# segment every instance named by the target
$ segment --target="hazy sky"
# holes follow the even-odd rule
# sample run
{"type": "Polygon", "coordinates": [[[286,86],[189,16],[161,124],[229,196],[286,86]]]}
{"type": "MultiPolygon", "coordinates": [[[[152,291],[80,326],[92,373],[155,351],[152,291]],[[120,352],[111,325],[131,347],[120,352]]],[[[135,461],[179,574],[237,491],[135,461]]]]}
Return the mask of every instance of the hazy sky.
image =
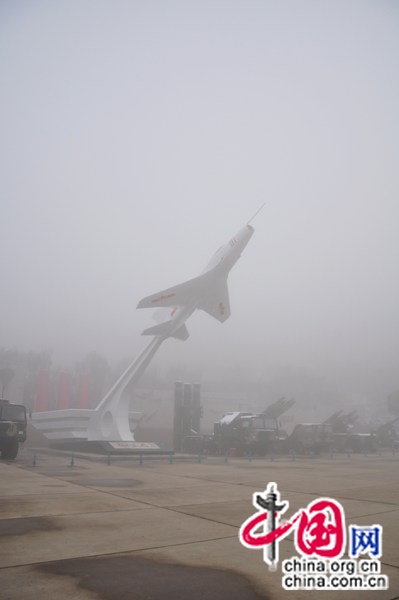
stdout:
{"type": "Polygon", "coordinates": [[[361,391],[389,390],[399,386],[399,234],[399,4],[394,1],[203,0],[199,1],[3,0],[0,4],[0,118],[1,286],[0,345],[25,350],[51,349],[55,362],[76,361],[94,349],[111,360],[136,353],[146,342],[139,334],[153,323],[150,311],[135,311],[141,297],[199,274],[214,251],[244,225],[262,202],[267,204],[253,224],[256,232],[229,278],[232,317],[223,325],[203,313],[195,314],[188,323],[189,341],[168,340],[157,357],[158,364],[172,362],[226,367],[238,365],[263,376],[279,367],[303,368],[361,391]]]}

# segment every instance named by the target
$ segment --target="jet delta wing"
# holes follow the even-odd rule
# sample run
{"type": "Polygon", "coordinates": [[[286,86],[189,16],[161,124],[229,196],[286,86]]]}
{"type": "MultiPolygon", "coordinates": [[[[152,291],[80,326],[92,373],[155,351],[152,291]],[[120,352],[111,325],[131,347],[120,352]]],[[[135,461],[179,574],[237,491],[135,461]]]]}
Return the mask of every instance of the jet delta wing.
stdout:
{"type": "Polygon", "coordinates": [[[148,296],[144,298],[138,303],[137,308],[148,308],[167,307],[184,306],[194,301],[203,288],[205,283],[206,275],[204,274],[178,285],[166,289],[148,296]]]}
{"type": "Polygon", "coordinates": [[[206,312],[221,322],[223,322],[230,317],[230,311],[229,294],[227,284],[227,280],[218,283],[215,289],[211,290],[203,299],[198,302],[197,308],[206,312]]]}

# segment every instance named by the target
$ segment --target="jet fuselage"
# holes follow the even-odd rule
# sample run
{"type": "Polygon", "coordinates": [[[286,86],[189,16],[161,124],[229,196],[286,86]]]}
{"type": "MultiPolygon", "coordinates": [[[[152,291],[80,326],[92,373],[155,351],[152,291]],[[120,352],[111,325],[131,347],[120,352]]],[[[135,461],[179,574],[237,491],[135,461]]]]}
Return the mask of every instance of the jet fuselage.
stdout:
{"type": "Polygon", "coordinates": [[[185,323],[194,311],[198,309],[206,311],[223,323],[230,315],[230,309],[227,284],[228,273],[240,257],[242,252],[255,231],[249,224],[244,227],[224,245],[219,248],[199,276],[195,278],[142,299],[138,304],[138,308],[160,307],[170,307],[169,311],[162,311],[163,322],[145,330],[142,334],[159,336],[164,339],[168,337],[176,337],[183,340],[187,339],[188,335],[185,323]]]}

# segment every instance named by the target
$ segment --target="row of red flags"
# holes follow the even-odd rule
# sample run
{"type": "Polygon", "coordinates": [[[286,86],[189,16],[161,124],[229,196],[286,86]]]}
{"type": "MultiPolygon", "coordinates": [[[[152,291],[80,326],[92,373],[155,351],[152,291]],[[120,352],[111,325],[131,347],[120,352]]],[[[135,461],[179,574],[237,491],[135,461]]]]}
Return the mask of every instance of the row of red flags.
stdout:
{"type": "Polygon", "coordinates": [[[47,370],[43,370],[38,373],[37,392],[35,406],[35,411],[44,411],[57,409],[80,408],[90,408],[90,375],[87,373],[81,373],[75,378],[70,372],[62,372],[54,374],[47,370]]]}

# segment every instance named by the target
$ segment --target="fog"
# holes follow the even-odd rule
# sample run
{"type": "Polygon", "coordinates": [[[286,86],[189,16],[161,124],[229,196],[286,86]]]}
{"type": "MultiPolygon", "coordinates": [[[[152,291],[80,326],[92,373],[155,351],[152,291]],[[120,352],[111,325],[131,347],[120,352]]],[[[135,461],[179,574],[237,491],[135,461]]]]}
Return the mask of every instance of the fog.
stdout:
{"type": "Polygon", "coordinates": [[[223,325],[204,313],[197,313],[186,323],[191,336],[186,342],[167,340],[154,361],[155,369],[184,369],[198,377],[228,377],[238,373],[263,381],[287,373],[305,373],[342,392],[381,399],[398,386],[399,326],[398,228],[399,154],[399,8],[391,1],[201,1],[44,1],[30,2],[3,0],[0,6],[0,113],[1,285],[0,346],[37,351],[48,350],[56,364],[71,365],[93,350],[113,361],[138,353],[147,342],[140,332],[153,324],[151,310],[136,310],[137,302],[144,296],[198,275],[216,249],[241,228],[264,201],[265,207],[252,223],[256,232],[229,277],[231,316],[223,325]]]}

